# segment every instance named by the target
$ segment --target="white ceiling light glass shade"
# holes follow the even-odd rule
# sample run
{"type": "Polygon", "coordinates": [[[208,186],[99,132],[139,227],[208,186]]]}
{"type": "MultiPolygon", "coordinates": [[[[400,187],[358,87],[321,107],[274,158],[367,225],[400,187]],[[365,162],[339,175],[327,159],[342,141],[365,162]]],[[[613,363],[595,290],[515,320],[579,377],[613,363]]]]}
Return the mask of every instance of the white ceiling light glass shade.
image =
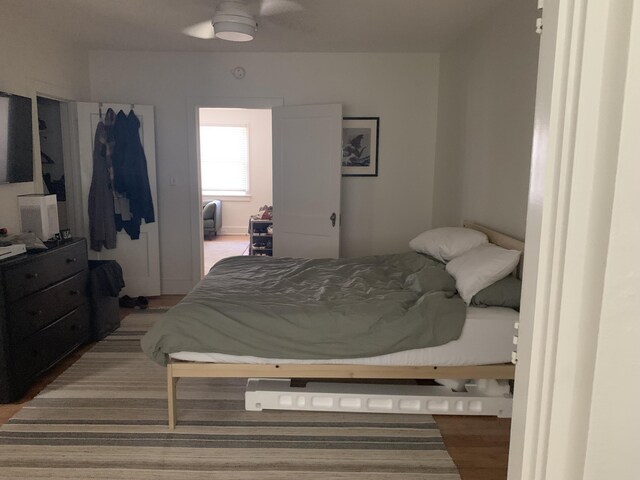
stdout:
{"type": "Polygon", "coordinates": [[[229,41],[244,42],[253,40],[257,27],[255,20],[251,16],[228,15],[220,14],[222,15],[215,15],[212,20],[212,24],[215,32],[215,37],[229,41]]]}

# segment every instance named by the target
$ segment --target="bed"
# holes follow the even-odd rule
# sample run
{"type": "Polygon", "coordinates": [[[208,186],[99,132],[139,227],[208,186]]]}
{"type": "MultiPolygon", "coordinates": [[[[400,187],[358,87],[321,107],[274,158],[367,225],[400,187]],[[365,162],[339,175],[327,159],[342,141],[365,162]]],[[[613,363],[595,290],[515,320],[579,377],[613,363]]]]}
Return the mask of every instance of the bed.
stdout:
{"type": "MultiPolygon", "coordinates": [[[[432,318],[429,328],[417,329],[419,319],[410,316],[398,317],[395,306],[387,301],[384,292],[363,288],[363,294],[381,297],[380,303],[373,307],[385,311],[386,330],[378,331],[379,321],[359,327],[361,331],[352,332],[349,328],[334,335],[326,335],[326,347],[315,347],[322,342],[306,341],[318,334],[308,331],[328,325],[351,325],[343,320],[369,307],[366,299],[354,308],[340,311],[340,292],[330,292],[339,307],[321,317],[322,321],[305,322],[305,328],[292,327],[296,334],[287,339],[288,334],[276,325],[285,325],[301,315],[313,319],[316,312],[316,306],[301,299],[296,300],[302,305],[269,305],[269,295],[262,303],[250,283],[244,280],[240,284],[224,280],[234,276],[232,261],[206,277],[184,300],[165,315],[167,326],[153,330],[143,340],[143,351],[160,363],[166,363],[167,375],[169,429],[175,428],[177,413],[176,389],[179,378],[255,377],[269,379],[290,378],[323,379],[514,379],[514,365],[510,363],[512,345],[513,327],[518,315],[515,310],[501,307],[478,308],[465,305],[457,296],[445,291],[448,287],[438,285],[421,307],[421,316],[426,309],[432,318]],[[210,335],[216,339],[210,347],[200,341],[211,323],[200,320],[209,311],[223,327],[230,316],[235,318],[227,333],[223,328],[210,335]],[[351,335],[367,338],[362,345],[342,341],[342,337],[351,335]],[[256,341],[247,332],[257,327],[261,332],[256,341]],[[203,292],[208,292],[219,300],[207,301],[203,292]],[[271,338],[268,326],[270,316],[275,329],[271,338]],[[242,292],[253,290],[244,303],[242,292]],[[207,282],[216,282],[216,290],[206,286],[207,282]],[[385,341],[393,345],[389,352],[385,351],[385,341]],[[397,333],[399,324],[410,330],[397,333]],[[245,337],[251,339],[237,343],[236,339],[245,337]],[[338,352],[333,359],[326,351],[338,352]],[[464,311],[459,321],[461,304],[464,311]]],[[[463,226],[485,233],[490,242],[507,249],[523,251],[525,245],[521,241],[479,225],[468,222],[463,226]]],[[[290,275],[299,267],[289,265],[286,260],[264,263],[266,271],[274,265],[285,265],[288,279],[297,278],[288,291],[295,297],[299,289],[304,294],[305,278],[290,275]]],[[[382,273],[393,280],[398,265],[416,261],[414,256],[385,256],[382,273]]],[[[359,281],[360,263],[355,268],[350,260],[341,260],[329,266],[359,281]]],[[[400,304],[405,313],[415,308],[407,308],[405,293],[390,281],[388,295],[400,304]]],[[[420,268],[433,266],[430,261],[420,258],[420,268]]],[[[364,263],[380,263],[379,257],[369,257],[364,263]]],[[[326,283],[314,288],[323,295],[326,283]]],[[[319,267],[316,274],[320,279],[326,273],[319,267]]],[[[306,272],[309,264],[299,268],[306,272]]],[[[519,275],[520,265],[514,274],[519,275]]]]}

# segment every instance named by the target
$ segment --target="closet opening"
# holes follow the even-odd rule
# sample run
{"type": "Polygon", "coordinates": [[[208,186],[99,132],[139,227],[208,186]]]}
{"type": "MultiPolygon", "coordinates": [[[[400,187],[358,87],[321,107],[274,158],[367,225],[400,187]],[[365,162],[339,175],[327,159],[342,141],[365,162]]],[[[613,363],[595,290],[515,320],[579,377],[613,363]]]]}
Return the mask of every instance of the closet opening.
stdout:
{"type": "Polygon", "coordinates": [[[227,257],[252,254],[270,255],[273,244],[273,233],[269,226],[272,201],[272,131],[271,109],[221,108],[198,108],[198,123],[197,150],[200,194],[202,209],[202,230],[199,235],[203,253],[203,271],[205,275],[216,262],[227,257]]]}
{"type": "Polygon", "coordinates": [[[69,147],[70,143],[68,128],[68,103],[41,96],[37,96],[37,113],[40,149],[42,192],[46,194],[56,194],[60,230],[74,227],[72,198],[71,171],[69,167],[70,157],[69,147]]]}

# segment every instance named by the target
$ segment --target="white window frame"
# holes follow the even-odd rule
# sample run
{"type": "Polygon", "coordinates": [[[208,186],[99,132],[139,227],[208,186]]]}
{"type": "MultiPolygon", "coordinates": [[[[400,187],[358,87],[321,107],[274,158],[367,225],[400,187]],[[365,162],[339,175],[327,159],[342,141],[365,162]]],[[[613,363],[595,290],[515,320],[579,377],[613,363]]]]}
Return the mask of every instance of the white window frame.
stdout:
{"type": "Polygon", "coordinates": [[[198,186],[203,201],[217,199],[221,199],[227,201],[251,201],[251,154],[252,132],[249,123],[236,123],[232,122],[218,123],[213,123],[207,122],[205,123],[199,123],[197,127],[198,168],[200,171],[200,182],[198,186]],[[242,127],[246,128],[247,134],[247,187],[245,193],[236,193],[229,191],[204,190],[202,186],[202,171],[201,139],[200,132],[201,127],[242,127]]]}

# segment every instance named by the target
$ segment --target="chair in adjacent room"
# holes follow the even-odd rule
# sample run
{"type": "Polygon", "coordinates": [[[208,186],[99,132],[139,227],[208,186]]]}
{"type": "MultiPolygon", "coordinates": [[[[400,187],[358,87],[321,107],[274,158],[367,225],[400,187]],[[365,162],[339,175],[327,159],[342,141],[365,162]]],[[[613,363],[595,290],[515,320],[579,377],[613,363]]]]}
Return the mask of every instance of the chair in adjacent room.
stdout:
{"type": "Polygon", "coordinates": [[[203,202],[203,234],[205,239],[216,236],[221,223],[221,200],[214,200],[203,202]]]}

